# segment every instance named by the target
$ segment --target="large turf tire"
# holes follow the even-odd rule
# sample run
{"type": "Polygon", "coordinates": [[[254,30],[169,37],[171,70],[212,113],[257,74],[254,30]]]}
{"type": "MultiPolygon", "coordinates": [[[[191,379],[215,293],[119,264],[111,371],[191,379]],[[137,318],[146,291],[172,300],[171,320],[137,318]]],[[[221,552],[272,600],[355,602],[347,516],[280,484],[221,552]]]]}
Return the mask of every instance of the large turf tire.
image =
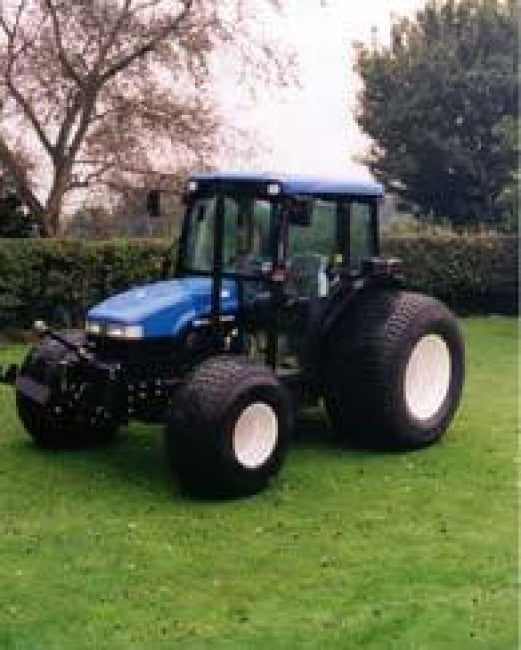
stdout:
{"type": "Polygon", "coordinates": [[[363,294],[347,313],[344,322],[339,322],[327,333],[323,369],[324,400],[333,425],[342,436],[360,445],[397,448],[418,448],[436,441],[447,429],[459,404],[464,378],[464,345],[456,318],[442,303],[428,296],[407,292],[378,291],[363,294]]]}
{"type": "MultiPolygon", "coordinates": [[[[103,423],[94,424],[84,415],[56,404],[52,394],[48,404],[43,405],[35,401],[16,389],[16,401],[19,418],[26,430],[39,447],[51,449],[74,449],[93,446],[104,443],[113,438],[118,428],[117,423],[111,420],[103,423]]],[[[21,368],[21,374],[36,378],[40,381],[53,385],[53,375],[58,371],[59,362],[71,357],[71,353],[59,343],[49,338],[43,338],[29,353],[21,368]]],[[[66,334],[67,338],[76,343],[84,343],[84,333],[74,331],[66,334]]]]}
{"type": "Polygon", "coordinates": [[[176,393],[165,429],[165,446],[169,464],[185,492],[200,497],[233,497],[249,495],[261,491],[281,467],[285,454],[292,424],[291,407],[285,391],[271,369],[254,363],[240,356],[224,355],[209,359],[198,366],[176,393]]]}

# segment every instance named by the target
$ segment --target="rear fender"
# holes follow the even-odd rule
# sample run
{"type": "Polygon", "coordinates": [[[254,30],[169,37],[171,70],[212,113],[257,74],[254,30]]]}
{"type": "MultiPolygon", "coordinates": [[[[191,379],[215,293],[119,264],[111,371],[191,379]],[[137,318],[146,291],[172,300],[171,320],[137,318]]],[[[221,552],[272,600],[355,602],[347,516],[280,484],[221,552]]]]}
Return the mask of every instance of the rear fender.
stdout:
{"type": "Polygon", "coordinates": [[[364,300],[366,296],[379,292],[390,292],[403,290],[403,281],[399,278],[374,278],[362,277],[342,284],[330,297],[325,306],[321,317],[318,321],[315,343],[323,344],[327,339],[328,333],[332,331],[341,320],[347,321],[351,312],[354,310],[361,300],[364,300]]]}

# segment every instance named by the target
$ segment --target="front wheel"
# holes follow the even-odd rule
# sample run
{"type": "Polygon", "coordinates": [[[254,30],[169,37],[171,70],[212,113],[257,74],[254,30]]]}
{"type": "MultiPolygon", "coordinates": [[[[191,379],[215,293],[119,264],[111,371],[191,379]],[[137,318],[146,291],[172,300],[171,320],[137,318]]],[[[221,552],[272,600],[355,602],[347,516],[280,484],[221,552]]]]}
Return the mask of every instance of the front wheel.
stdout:
{"type": "Polygon", "coordinates": [[[188,492],[197,496],[210,496],[223,497],[248,495],[260,491],[279,470],[284,459],[291,427],[291,409],[285,390],[270,369],[238,356],[227,355],[212,358],[200,365],[186,381],[175,396],[165,431],[166,450],[171,469],[188,492]]]}
{"type": "Polygon", "coordinates": [[[325,402],[333,424],[345,435],[358,442],[404,448],[420,447],[436,441],[447,429],[459,404],[464,378],[464,345],[456,318],[442,303],[428,296],[406,292],[377,292],[362,296],[345,323],[337,325],[335,331],[330,333],[325,378],[325,402]]]}

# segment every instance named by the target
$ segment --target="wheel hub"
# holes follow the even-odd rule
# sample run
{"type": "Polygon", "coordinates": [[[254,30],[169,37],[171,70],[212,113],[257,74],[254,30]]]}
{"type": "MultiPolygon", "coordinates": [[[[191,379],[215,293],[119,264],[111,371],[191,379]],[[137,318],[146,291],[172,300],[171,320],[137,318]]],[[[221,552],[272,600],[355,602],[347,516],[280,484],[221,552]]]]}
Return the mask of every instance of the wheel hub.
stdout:
{"type": "Polygon", "coordinates": [[[274,409],[265,402],[256,402],[251,404],[242,411],[235,425],[233,435],[233,448],[237,461],[246,468],[253,469],[261,467],[271,456],[276,446],[278,437],[278,420],[274,409]]]}
{"type": "Polygon", "coordinates": [[[425,421],[433,417],[441,408],[448,394],[451,380],[451,357],[449,349],[445,341],[440,335],[430,334],[421,338],[413,349],[406,368],[405,377],[405,398],[408,410],[416,419],[425,421]]]}

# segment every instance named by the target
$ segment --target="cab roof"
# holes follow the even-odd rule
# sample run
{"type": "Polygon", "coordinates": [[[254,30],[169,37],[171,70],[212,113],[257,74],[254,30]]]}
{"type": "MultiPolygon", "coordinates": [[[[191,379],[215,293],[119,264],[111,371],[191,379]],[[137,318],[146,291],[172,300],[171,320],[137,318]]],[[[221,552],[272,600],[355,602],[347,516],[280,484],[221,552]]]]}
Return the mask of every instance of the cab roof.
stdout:
{"type": "Polygon", "coordinates": [[[384,189],[382,185],[374,181],[346,177],[342,178],[299,175],[292,175],[276,173],[262,172],[205,172],[192,175],[190,180],[200,182],[217,183],[221,182],[234,183],[279,183],[282,194],[341,195],[347,195],[380,197],[384,195],[384,189]]]}

